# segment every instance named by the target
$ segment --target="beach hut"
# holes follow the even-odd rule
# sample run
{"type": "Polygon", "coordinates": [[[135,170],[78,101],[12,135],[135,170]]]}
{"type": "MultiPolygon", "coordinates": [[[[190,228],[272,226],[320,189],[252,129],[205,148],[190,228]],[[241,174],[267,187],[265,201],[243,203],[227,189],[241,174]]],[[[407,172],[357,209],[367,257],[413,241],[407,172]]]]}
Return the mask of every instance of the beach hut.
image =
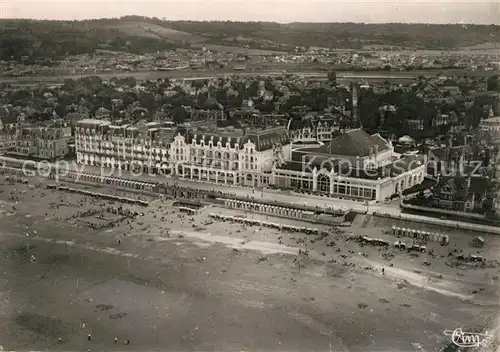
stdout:
{"type": "Polygon", "coordinates": [[[431,237],[431,234],[429,232],[423,231],[422,236],[423,236],[423,240],[425,241],[429,241],[431,237]]]}
{"type": "Polygon", "coordinates": [[[439,241],[442,245],[446,245],[449,244],[449,236],[447,235],[440,235],[439,240],[439,241]]]}
{"type": "Polygon", "coordinates": [[[438,233],[434,232],[430,232],[430,237],[431,241],[435,242],[439,242],[440,235],[438,233]]]}
{"type": "Polygon", "coordinates": [[[473,239],[473,245],[476,247],[480,248],[484,246],[485,242],[484,238],[480,236],[478,236],[473,239]]]}

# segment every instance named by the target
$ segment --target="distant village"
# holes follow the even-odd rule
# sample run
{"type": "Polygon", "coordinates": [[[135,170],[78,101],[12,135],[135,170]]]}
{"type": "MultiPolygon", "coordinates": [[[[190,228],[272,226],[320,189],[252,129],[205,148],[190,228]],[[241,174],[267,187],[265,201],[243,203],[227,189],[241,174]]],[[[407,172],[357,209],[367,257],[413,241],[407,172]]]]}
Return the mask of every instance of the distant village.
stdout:
{"type": "Polygon", "coordinates": [[[240,71],[257,72],[268,69],[281,70],[319,69],[328,70],[332,68],[339,70],[373,70],[396,71],[459,69],[474,72],[478,71],[489,72],[497,71],[500,67],[500,58],[495,53],[478,51],[459,52],[431,51],[400,51],[389,48],[374,48],[374,50],[337,50],[322,48],[313,48],[297,47],[294,53],[241,48],[236,48],[232,51],[222,51],[205,47],[194,49],[179,49],[151,54],[135,54],[123,52],[116,52],[99,49],[92,54],[86,54],[69,56],[64,60],[56,62],[48,61],[25,64],[15,61],[0,61],[0,70],[2,76],[10,77],[33,75],[89,74],[96,73],[145,71],[178,71],[185,72],[195,70],[208,72],[221,69],[227,69],[231,71],[240,71]]]}

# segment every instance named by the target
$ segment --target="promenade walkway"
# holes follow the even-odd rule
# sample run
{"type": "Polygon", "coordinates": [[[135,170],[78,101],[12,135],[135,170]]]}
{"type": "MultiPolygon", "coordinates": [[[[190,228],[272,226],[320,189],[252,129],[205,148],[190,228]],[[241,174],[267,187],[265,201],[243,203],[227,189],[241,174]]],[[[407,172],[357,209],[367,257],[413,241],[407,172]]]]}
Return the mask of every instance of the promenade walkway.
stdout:
{"type": "Polygon", "coordinates": [[[372,214],[378,216],[386,216],[391,218],[456,228],[473,231],[495,234],[500,234],[500,229],[499,227],[435,218],[420,215],[408,214],[403,214],[399,208],[393,204],[377,204],[368,206],[363,202],[358,202],[333,198],[314,196],[308,196],[289,191],[285,191],[266,189],[257,189],[245,187],[223,185],[204,182],[185,180],[180,180],[169,176],[144,174],[136,175],[130,172],[119,170],[104,169],[103,174],[100,167],[85,165],[82,169],[82,165],[69,165],[70,171],[75,171],[112,177],[120,177],[139,181],[156,182],[171,185],[176,185],[195,189],[220,191],[226,193],[231,193],[241,197],[247,197],[249,200],[254,199],[258,199],[271,202],[277,201],[291,204],[312,206],[320,208],[346,211],[350,210],[358,212],[372,214]]]}

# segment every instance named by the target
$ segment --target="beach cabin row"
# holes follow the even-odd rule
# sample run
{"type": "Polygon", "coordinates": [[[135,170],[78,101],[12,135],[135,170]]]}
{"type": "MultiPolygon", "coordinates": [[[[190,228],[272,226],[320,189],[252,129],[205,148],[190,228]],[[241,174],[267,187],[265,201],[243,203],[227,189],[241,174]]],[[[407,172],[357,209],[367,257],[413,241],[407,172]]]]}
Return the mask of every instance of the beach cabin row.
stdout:
{"type": "Polygon", "coordinates": [[[32,172],[23,169],[11,167],[4,166],[0,166],[0,171],[1,169],[2,174],[5,173],[22,176],[26,176],[30,174],[32,172]]]}
{"type": "Polygon", "coordinates": [[[68,172],[65,176],[76,181],[81,181],[95,183],[99,183],[118,187],[131,189],[142,190],[150,192],[154,192],[156,188],[156,184],[152,183],[125,179],[121,178],[109,177],[92,174],[84,174],[73,172],[68,172]]]}
{"type": "Polygon", "coordinates": [[[301,232],[301,233],[318,235],[328,233],[316,228],[311,228],[280,224],[259,220],[253,219],[249,219],[241,217],[229,216],[211,213],[209,216],[214,219],[221,221],[230,221],[250,225],[259,226],[263,226],[277,229],[285,231],[296,232],[301,232]]]}
{"type": "Polygon", "coordinates": [[[418,230],[393,226],[392,229],[392,234],[398,237],[405,237],[415,239],[437,242],[445,245],[449,244],[449,236],[447,235],[433,232],[429,232],[418,230]]]}
{"type": "Polygon", "coordinates": [[[295,209],[258,203],[229,199],[224,199],[224,206],[228,208],[236,209],[240,209],[250,211],[265,213],[266,214],[280,216],[296,218],[303,218],[303,212],[299,210],[295,209]]]}
{"type": "Polygon", "coordinates": [[[90,196],[101,199],[112,200],[120,201],[125,203],[136,204],[143,206],[148,206],[149,202],[143,200],[124,197],[106,194],[89,191],[88,190],[78,189],[57,185],[47,185],[47,189],[57,189],[63,191],[85,195],[90,196]]]}

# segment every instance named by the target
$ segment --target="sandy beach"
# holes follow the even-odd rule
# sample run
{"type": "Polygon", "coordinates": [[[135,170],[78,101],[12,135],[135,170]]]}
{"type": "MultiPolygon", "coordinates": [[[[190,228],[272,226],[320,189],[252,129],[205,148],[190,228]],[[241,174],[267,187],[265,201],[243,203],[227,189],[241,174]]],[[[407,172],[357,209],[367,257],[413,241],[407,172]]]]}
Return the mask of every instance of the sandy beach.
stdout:
{"type": "MultiPolygon", "coordinates": [[[[356,236],[363,235],[395,241],[395,237],[385,232],[394,224],[385,219],[373,218],[359,227],[323,228],[330,233],[325,238],[297,233],[288,233],[262,227],[215,221],[208,214],[223,214],[319,228],[319,226],[264,215],[224,209],[214,205],[207,205],[192,215],[181,213],[172,200],[141,197],[150,201],[149,207],[121,204],[46,188],[46,180],[32,178],[30,184],[10,183],[0,176],[0,237],[1,243],[0,340],[4,350],[200,350],[437,351],[446,343],[443,330],[461,327],[479,327],[485,319],[498,311],[499,296],[498,287],[500,238],[484,235],[487,245],[484,249],[471,247],[472,234],[449,232],[451,243],[447,247],[429,243],[426,247],[434,253],[409,254],[393,248],[385,249],[358,245],[356,236]],[[468,254],[482,254],[488,261],[483,269],[477,264],[454,266],[448,254],[455,250],[468,254]],[[93,228],[88,224],[100,224],[101,228],[93,228]]],[[[94,191],[133,197],[138,194],[99,187],[94,191]]]]}

